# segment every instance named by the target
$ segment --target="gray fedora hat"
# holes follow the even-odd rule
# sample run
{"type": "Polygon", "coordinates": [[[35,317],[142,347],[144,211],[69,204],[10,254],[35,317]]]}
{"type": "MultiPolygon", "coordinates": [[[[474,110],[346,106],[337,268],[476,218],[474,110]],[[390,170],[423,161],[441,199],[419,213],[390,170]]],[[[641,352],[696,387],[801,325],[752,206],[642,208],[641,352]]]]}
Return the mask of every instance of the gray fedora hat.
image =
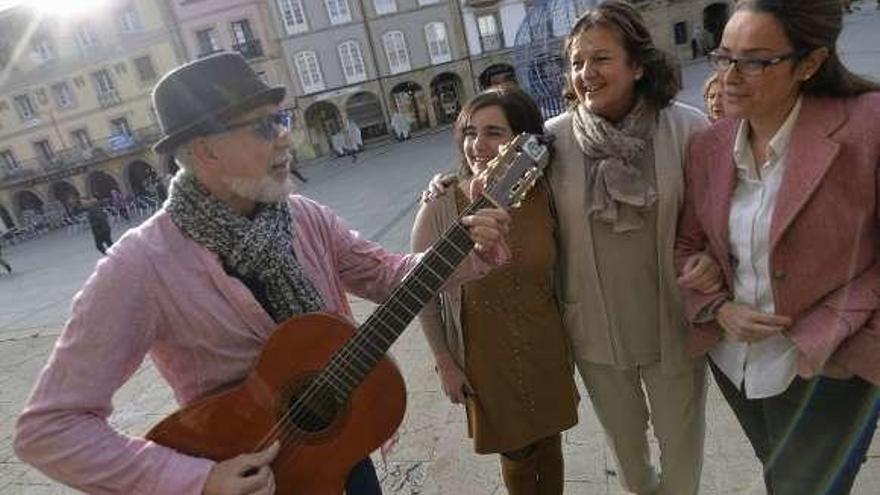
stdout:
{"type": "Polygon", "coordinates": [[[195,136],[223,130],[224,121],[264,104],[279,104],[284,98],[286,90],[283,86],[270,87],[255,73],[238,52],[223,52],[179,66],[163,76],[153,89],[152,98],[163,136],[153,146],[153,150],[159,153],[168,153],[195,136]]]}

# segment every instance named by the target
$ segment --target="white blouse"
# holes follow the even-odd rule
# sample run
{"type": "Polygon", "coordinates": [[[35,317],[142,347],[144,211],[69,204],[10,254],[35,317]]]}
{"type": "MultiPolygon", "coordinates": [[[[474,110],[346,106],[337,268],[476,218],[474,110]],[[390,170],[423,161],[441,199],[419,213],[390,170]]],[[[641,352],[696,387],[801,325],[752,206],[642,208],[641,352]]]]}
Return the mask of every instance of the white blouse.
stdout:
{"type": "MultiPolygon", "coordinates": [[[[749,123],[744,120],[740,123],[733,150],[737,173],[737,183],[731,203],[729,219],[730,247],[734,269],[734,301],[758,311],[771,314],[776,312],[769,265],[771,223],[778,193],[786,166],[792,132],[802,104],[799,98],[784,123],[768,144],[767,161],[761,165],[759,173],[749,142],[749,123]]],[[[760,341],[751,343],[734,341],[727,336],[709,352],[712,360],[737,387],[750,399],[768,398],[784,392],[795,377],[797,351],[792,341],[785,334],[777,334],[760,341]]]]}

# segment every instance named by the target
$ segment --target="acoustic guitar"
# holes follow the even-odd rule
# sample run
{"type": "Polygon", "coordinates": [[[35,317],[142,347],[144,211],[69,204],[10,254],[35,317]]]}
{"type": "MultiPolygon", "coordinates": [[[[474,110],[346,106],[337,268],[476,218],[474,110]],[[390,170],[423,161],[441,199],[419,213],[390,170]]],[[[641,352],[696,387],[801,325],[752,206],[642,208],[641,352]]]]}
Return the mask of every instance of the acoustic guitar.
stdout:
{"type": "MultiPolygon", "coordinates": [[[[272,465],[278,495],[340,495],[351,468],[390,438],[402,420],[407,396],[402,375],[385,353],[429,300],[435,296],[474,245],[460,219],[438,239],[382,305],[357,330],[346,320],[329,314],[315,313],[294,317],[280,325],[270,336],[256,364],[244,381],[221,393],[200,399],[170,415],[147,433],[146,438],[185,454],[220,461],[245,453],[260,451],[279,438],[282,447],[272,465]]],[[[484,172],[485,191],[462,215],[493,206],[507,209],[518,206],[550,161],[546,137],[522,133],[501,151],[484,172]]]]}

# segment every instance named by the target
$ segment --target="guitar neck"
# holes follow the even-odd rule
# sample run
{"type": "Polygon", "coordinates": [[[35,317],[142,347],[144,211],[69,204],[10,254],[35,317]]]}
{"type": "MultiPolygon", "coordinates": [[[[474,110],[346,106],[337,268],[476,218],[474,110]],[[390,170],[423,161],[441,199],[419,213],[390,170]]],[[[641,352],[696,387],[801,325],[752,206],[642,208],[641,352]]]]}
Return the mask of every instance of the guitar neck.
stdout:
{"type": "MultiPolygon", "coordinates": [[[[420,311],[439,291],[474,246],[466,228],[459,219],[435,242],[384,303],[361,325],[353,338],[334,355],[329,364],[321,373],[321,379],[344,397],[348,396],[386,353],[420,311]]],[[[463,216],[493,205],[482,195],[464,211],[463,216]]]]}

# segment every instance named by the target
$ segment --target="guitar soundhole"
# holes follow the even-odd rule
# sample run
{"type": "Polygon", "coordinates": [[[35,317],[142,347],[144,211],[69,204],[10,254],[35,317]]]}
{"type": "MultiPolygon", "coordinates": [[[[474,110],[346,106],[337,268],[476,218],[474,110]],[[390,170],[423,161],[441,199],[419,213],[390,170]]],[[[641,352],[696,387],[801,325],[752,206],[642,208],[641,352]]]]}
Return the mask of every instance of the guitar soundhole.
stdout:
{"type": "Polygon", "coordinates": [[[330,427],[344,408],[345,402],[329,386],[313,383],[313,376],[293,387],[289,388],[285,395],[284,408],[286,421],[300,431],[311,434],[319,433],[330,427]]]}

